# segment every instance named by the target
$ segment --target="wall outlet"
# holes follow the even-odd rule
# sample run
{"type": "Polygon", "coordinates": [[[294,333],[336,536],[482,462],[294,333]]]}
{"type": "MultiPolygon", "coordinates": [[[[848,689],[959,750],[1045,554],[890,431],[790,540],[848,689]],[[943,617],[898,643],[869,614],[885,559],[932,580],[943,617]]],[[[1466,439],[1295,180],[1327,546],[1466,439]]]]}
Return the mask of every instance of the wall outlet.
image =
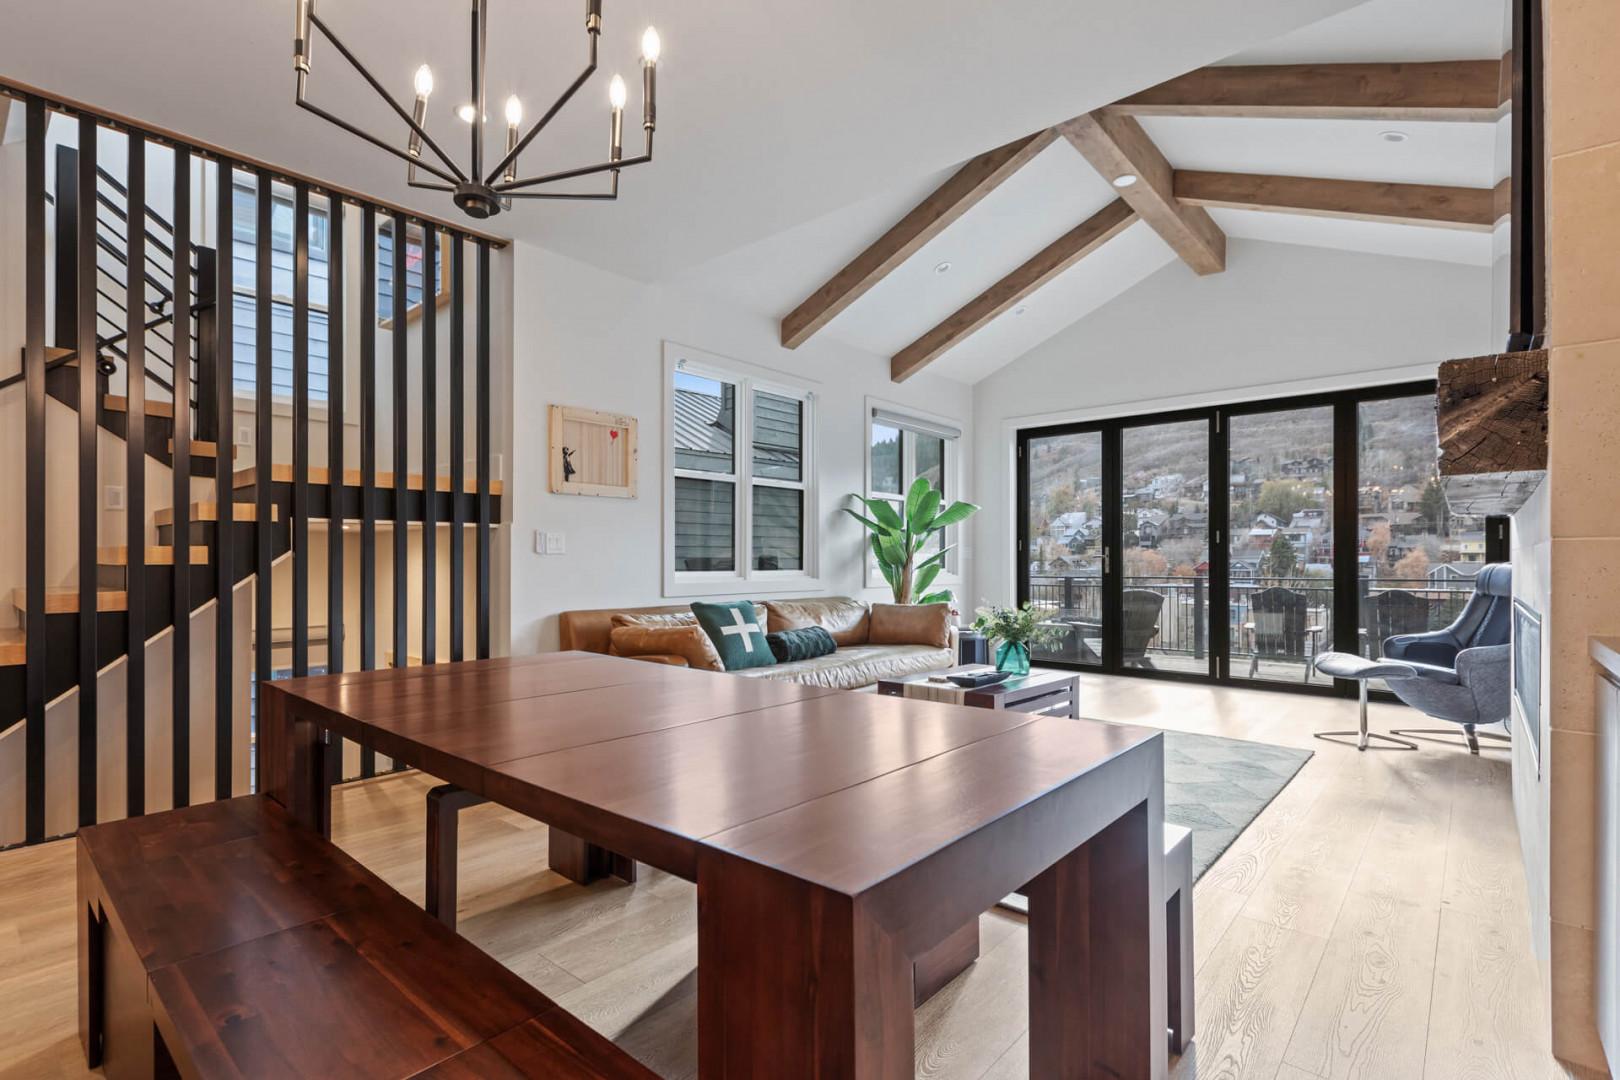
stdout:
{"type": "Polygon", "coordinates": [[[120,511],[126,509],[125,498],[125,489],[121,486],[108,485],[104,490],[104,509],[109,510],[115,510],[120,511]]]}

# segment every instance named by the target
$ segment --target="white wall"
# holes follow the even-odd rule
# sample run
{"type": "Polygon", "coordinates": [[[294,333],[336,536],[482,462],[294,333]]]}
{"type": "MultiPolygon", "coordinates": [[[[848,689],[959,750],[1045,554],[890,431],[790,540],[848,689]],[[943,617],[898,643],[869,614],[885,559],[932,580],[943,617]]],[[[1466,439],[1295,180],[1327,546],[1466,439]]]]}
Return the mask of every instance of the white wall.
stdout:
{"type": "Polygon", "coordinates": [[[984,509],[975,519],[972,603],[1007,602],[1014,596],[1014,438],[1017,427],[1137,413],[1432,376],[1439,361],[1493,351],[1491,268],[1232,239],[1225,273],[1199,278],[1179,262],[1173,263],[975,386],[976,490],[984,509]]]}
{"type": "MultiPolygon", "coordinates": [[[[664,451],[662,341],[675,341],[776,373],[777,378],[804,384],[817,392],[815,445],[819,484],[820,569],[823,592],[882,598],[884,592],[863,587],[863,535],[856,523],[838,512],[848,493],[863,489],[867,395],[957,420],[964,426],[964,450],[971,445],[971,390],[963,384],[923,374],[898,387],[888,379],[888,360],[819,337],[792,352],[780,348],[776,320],[742,312],[722,301],[632,281],[526,244],[517,244],[514,253],[513,444],[510,529],[512,653],[519,654],[557,647],[557,612],[571,609],[686,602],[662,597],[662,519],[664,451]],[[639,497],[631,501],[548,494],[546,407],[565,404],[631,414],[640,421],[639,497]],[[565,532],[566,555],[534,555],[534,530],[565,532]]],[[[960,496],[973,499],[969,475],[960,496]]],[[[761,588],[754,593],[777,596],[784,590],[761,588]]]]}

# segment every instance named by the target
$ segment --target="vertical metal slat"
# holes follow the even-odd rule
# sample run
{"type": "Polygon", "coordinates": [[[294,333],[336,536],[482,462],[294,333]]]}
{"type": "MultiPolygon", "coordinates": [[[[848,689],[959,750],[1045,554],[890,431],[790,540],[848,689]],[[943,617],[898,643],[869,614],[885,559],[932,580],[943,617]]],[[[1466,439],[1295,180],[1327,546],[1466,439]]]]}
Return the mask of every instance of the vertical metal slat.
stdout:
{"type": "MultiPolygon", "coordinates": [[[[258,170],[255,240],[255,438],[254,499],[255,607],[254,651],[255,655],[255,716],[259,716],[263,685],[273,678],[272,638],[273,634],[272,603],[271,531],[273,464],[272,374],[273,370],[273,261],[272,246],[273,218],[273,181],[268,169],[258,170]]],[[[220,528],[226,528],[235,515],[233,506],[220,506],[220,528]]],[[[234,499],[234,490],[222,497],[234,499]]]]}
{"type": "Polygon", "coordinates": [[[407,552],[408,389],[406,252],[408,240],[406,219],[400,214],[393,217],[392,275],[391,280],[393,313],[391,335],[392,350],[394,502],[393,576],[394,590],[393,628],[394,632],[394,667],[404,667],[408,665],[407,552]]]}
{"type": "Polygon", "coordinates": [[[344,205],[342,198],[332,194],[328,199],[329,269],[327,306],[328,456],[328,622],[327,671],[335,674],[344,670],[344,519],[343,502],[345,465],[344,442],[344,408],[345,262],[344,205]]]}
{"type": "Polygon", "coordinates": [[[465,574],[464,530],[466,516],[463,498],[464,484],[465,371],[464,366],[464,245],[460,236],[451,237],[450,267],[451,293],[449,436],[451,512],[450,547],[450,603],[449,624],[451,661],[464,660],[465,574]]]}
{"type": "MultiPolygon", "coordinates": [[[[216,175],[216,243],[213,329],[217,340],[213,352],[216,429],[215,458],[216,501],[221,511],[214,532],[214,549],[216,592],[215,698],[215,797],[223,799],[233,796],[234,691],[234,616],[235,546],[230,503],[233,497],[234,410],[233,343],[234,306],[233,301],[233,166],[227,161],[219,160],[216,175]]],[[[174,531],[176,543],[189,543],[190,537],[181,533],[178,522],[174,531]]]]}
{"type": "Polygon", "coordinates": [[[420,411],[421,435],[423,508],[421,542],[422,582],[422,628],[421,633],[422,663],[427,666],[436,663],[437,522],[436,518],[437,482],[436,395],[437,391],[436,348],[437,342],[438,232],[430,223],[425,223],[423,229],[423,287],[421,335],[422,398],[420,411]]]}
{"type": "Polygon", "coordinates": [[[478,246],[478,289],[476,378],[477,442],[477,498],[478,502],[476,627],[478,659],[488,659],[491,653],[490,610],[491,441],[490,418],[490,252],[488,242],[480,240],[478,246]]]}
{"type": "Polygon", "coordinates": [[[78,355],[78,426],[79,468],[78,482],[79,546],[78,680],[79,694],[78,762],[78,825],[93,825],[98,817],[98,682],[97,553],[99,516],[98,499],[98,428],[96,403],[99,391],[97,365],[97,257],[96,234],[97,137],[99,126],[93,118],[80,116],[78,127],[78,202],[76,332],[78,355]]]}
{"type": "Polygon", "coordinates": [[[308,481],[309,459],[309,265],[308,254],[309,190],[299,183],[296,187],[293,232],[293,355],[292,359],[293,463],[292,671],[295,678],[308,675],[309,572],[309,498],[308,481]]]}
{"type": "Polygon", "coordinates": [[[145,706],[146,670],[144,651],[148,607],[145,575],[146,506],[145,499],[145,282],[145,137],[138,132],[128,132],[126,251],[127,258],[126,305],[128,318],[125,341],[127,386],[126,441],[126,505],[127,583],[126,718],[127,814],[134,817],[145,813],[145,706]]]}
{"type": "Polygon", "coordinates": [[[187,806],[190,801],[190,649],[191,577],[189,524],[192,361],[191,348],[191,315],[190,156],[183,148],[174,150],[173,233],[172,368],[174,375],[172,482],[172,504],[175,512],[173,574],[172,693],[171,775],[173,807],[187,806]]]}
{"type": "MultiPolygon", "coordinates": [[[[361,463],[360,603],[361,634],[360,667],[365,672],[376,667],[376,442],[377,438],[375,361],[377,321],[376,260],[376,210],[368,203],[362,209],[360,262],[361,268],[361,307],[360,346],[361,410],[359,440],[361,463]]],[[[369,777],[375,774],[375,752],[364,746],[361,752],[361,776],[369,777]]]]}
{"type": "MultiPolygon", "coordinates": [[[[46,698],[46,641],[45,588],[46,397],[45,336],[46,332],[45,139],[47,117],[44,101],[31,97],[26,101],[25,222],[25,345],[24,349],[26,474],[25,481],[25,787],[25,839],[29,842],[41,841],[45,836],[46,698]]],[[[94,415],[95,400],[87,404],[94,415]]]]}

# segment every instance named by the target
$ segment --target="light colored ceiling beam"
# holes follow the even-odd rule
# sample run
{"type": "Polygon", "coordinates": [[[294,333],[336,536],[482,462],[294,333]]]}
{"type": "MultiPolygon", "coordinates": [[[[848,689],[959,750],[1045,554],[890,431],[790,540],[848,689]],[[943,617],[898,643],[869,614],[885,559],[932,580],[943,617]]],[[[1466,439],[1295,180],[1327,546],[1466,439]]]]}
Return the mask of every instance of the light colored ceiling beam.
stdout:
{"type": "Polygon", "coordinates": [[[1511,57],[1483,60],[1407,63],[1295,64],[1254,66],[1216,66],[1197,69],[1115,103],[1110,110],[1137,116],[1202,116],[1342,119],[1425,120],[1492,122],[1504,113],[1511,99],[1511,80],[1502,73],[1511,70],[1511,57]]]}
{"type": "Polygon", "coordinates": [[[1014,270],[891,358],[891,379],[900,383],[925,368],[928,364],[1107,242],[1137,220],[1138,214],[1122,199],[1116,199],[1014,270]]]}
{"type": "Polygon", "coordinates": [[[1225,268],[1226,237],[1207,212],[1200,208],[1183,206],[1173,193],[1172,168],[1136,120],[1128,115],[1094,112],[1060,124],[1058,129],[1102,176],[1119,188],[1121,198],[1147,222],[1194,271],[1202,275],[1220,272],[1225,268]],[[1137,179],[1128,186],[1119,187],[1120,178],[1133,176],[1137,179]]]}
{"type": "Polygon", "coordinates": [[[1508,203],[1499,188],[1476,188],[1181,170],[1174,173],[1174,192],[1187,205],[1266,211],[1490,232],[1508,203]]]}
{"type": "Polygon", "coordinates": [[[795,349],[911,256],[1057,139],[1056,130],[1048,129],[1014,141],[973,158],[891,228],[781,320],[780,336],[783,347],[795,349]]]}

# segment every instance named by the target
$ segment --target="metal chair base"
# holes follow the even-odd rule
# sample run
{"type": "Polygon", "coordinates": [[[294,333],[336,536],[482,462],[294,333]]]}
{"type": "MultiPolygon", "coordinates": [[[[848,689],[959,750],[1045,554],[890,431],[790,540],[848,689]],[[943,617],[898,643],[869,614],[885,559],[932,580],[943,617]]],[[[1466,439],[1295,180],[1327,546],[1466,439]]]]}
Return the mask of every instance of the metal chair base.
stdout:
{"type": "Polygon", "coordinates": [[[1354,745],[1359,753],[1369,749],[1386,750],[1419,750],[1415,743],[1394,736],[1369,731],[1368,718],[1368,686],[1365,678],[1357,681],[1358,689],[1359,725],[1357,730],[1316,732],[1313,737],[1345,745],[1354,745]],[[1379,740],[1392,745],[1372,745],[1371,740],[1379,740]],[[1350,737],[1356,738],[1353,744],[1346,741],[1350,737]]]}
{"type": "Polygon", "coordinates": [[[1456,747],[1466,747],[1472,755],[1478,756],[1480,752],[1479,740],[1484,739],[1501,744],[1500,749],[1511,749],[1512,740],[1510,735],[1493,732],[1481,732],[1460,726],[1446,729],[1391,729],[1394,734],[1407,736],[1425,741],[1456,747]],[[1462,739],[1456,738],[1460,734],[1462,739]]]}

